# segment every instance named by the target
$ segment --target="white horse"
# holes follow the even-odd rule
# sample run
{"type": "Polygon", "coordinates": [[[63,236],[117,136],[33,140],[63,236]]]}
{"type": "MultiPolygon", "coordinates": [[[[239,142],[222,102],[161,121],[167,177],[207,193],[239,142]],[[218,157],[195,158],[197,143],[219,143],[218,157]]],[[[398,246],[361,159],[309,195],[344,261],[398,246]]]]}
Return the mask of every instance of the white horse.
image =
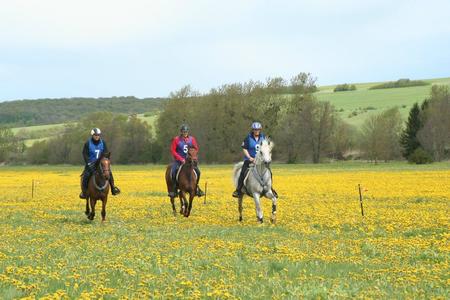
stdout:
{"type": "MultiPolygon", "coordinates": [[[[261,223],[263,223],[263,213],[259,197],[264,196],[272,200],[272,211],[271,222],[276,224],[276,211],[277,199],[272,190],[272,175],[269,166],[271,162],[271,152],[274,145],[269,139],[266,139],[261,142],[260,148],[256,155],[254,163],[250,165],[247,176],[246,176],[242,190],[242,195],[245,193],[254,197],[257,220],[261,223]]],[[[234,166],[233,176],[235,187],[238,185],[238,180],[243,163],[242,161],[234,166]]],[[[243,195],[238,200],[239,220],[242,221],[242,209],[243,195]]]]}

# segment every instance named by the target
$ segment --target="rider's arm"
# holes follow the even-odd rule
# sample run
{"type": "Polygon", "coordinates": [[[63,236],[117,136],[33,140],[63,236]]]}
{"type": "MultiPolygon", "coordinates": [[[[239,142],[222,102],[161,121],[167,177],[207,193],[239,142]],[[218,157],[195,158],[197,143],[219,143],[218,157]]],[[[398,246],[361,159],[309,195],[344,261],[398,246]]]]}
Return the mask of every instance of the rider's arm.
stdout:
{"type": "Polygon", "coordinates": [[[89,146],[87,141],[84,145],[82,153],[84,161],[85,161],[85,164],[88,164],[89,162],[89,146]]]}
{"type": "Polygon", "coordinates": [[[177,138],[174,138],[171,145],[171,153],[175,160],[184,162],[184,158],[179,155],[176,150],[177,146],[177,138]]]}
{"type": "Polygon", "coordinates": [[[193,147],[197,150],[198,153],[199,149],[198,144],[195,138],[195,137],[192,136],[192,143],[193,147]]]}
{"type": "Polygon", "coordinates": [[[246,157],[251,161],[253,161],[253,159],[250,155],[248,151],[249,145],[248,137],[246,137],[242,144],[243,152],[246,157]]]}
{"type": "Polygon", "coordinates": [[[244,154],[247,158],[249,158],[250,161],[253,161],[253,159],[250,155],[247,149],[244,148],[243,150],[244,154]]]}

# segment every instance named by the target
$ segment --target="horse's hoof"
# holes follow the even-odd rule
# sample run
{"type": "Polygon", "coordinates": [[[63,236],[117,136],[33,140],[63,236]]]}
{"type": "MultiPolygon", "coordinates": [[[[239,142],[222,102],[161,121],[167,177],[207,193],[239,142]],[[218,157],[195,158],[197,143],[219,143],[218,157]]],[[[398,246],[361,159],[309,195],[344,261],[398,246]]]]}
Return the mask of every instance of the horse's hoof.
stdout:
{"type": "Polygon", "coordinates": [[[276,224],[276,217],[272,217],[271,219],[271,223],[274,224],[276,224]]]}
{"type": "Polygon", "coordinates": [[[263,218],[258,218],[258,222],[262,224],[263,222],[263,218]]]}
{"type": "Polygon", "coordinates": [[[85,212],[85,215],[88,216],[89,216],[89,212],[85,212]]]}
{"type": "Polygon", "coordinates": [[[242,216],[240,216],[239,219],[240,222],[244,221],[243,220],[242,216]]]}

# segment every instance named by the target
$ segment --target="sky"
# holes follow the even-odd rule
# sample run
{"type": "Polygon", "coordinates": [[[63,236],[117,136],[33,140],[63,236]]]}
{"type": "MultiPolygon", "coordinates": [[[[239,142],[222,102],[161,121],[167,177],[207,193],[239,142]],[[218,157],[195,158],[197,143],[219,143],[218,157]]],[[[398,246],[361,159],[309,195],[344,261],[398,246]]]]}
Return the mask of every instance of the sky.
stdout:
{"type": "Polygon", "coordinates": [[[450,77],[450,0],[409,1],[359,0],[328,1],[322,0],[298,1],[248,1],[244,0],[210,1],[76,0],[0,0],[0,100],[72,97],[106,97],[115,96],[164,97],[188,84],[198,91],[205,92],[223,84],[253,80],[264,81],[268,78],[280,76],[288,79],[301,72],[309,72],[316,77],[319,85],[343,83],[383,81],[404,78],[416,79],[450,77]]]}

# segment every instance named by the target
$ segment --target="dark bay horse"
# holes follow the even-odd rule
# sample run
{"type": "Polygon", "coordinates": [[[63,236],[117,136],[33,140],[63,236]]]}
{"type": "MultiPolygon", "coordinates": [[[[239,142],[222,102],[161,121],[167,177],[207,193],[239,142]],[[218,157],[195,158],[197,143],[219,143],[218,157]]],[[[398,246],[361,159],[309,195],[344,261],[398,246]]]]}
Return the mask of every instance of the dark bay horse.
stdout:
{"type": "MultiPolygon", "coordinates": [[[[179,167],[178,175],[178,179],[177,186],[179,190],[179,196],[181,208],[179,213],[187,217],[189,217],[192,208],[193,198],[195,197],[197,189],[197,176],[194,169],[198,163],[197,149],[193,148],[189,148],[186,160],[184,164],[179,167]],[[185,195],[189,194],[189,200],[188,202],[185,195]]],[[[172,186],[171,165],[169,165],[166,170],[165,177],[168,191],[171,192],[172,186]]],[[[170,197],[171,202],[174,215],[176,215],[175,202],[175,197],[170,197]]]]}
{"type": "Polygon", "coordinates": [[[101,210],[102,221],[105,221],[106,213],[106,206],[108,195],[110,188],[109,182],[110,176],[110,153],[104,153],[97,161],[95,165],[95,170],[93,174],[89,180],[88,187],[86,194],[86,209],[85,213],[89,220],[93,220],[95,216],[95,208],[97,200],[102,200],[102,212],[101,210]]]}

